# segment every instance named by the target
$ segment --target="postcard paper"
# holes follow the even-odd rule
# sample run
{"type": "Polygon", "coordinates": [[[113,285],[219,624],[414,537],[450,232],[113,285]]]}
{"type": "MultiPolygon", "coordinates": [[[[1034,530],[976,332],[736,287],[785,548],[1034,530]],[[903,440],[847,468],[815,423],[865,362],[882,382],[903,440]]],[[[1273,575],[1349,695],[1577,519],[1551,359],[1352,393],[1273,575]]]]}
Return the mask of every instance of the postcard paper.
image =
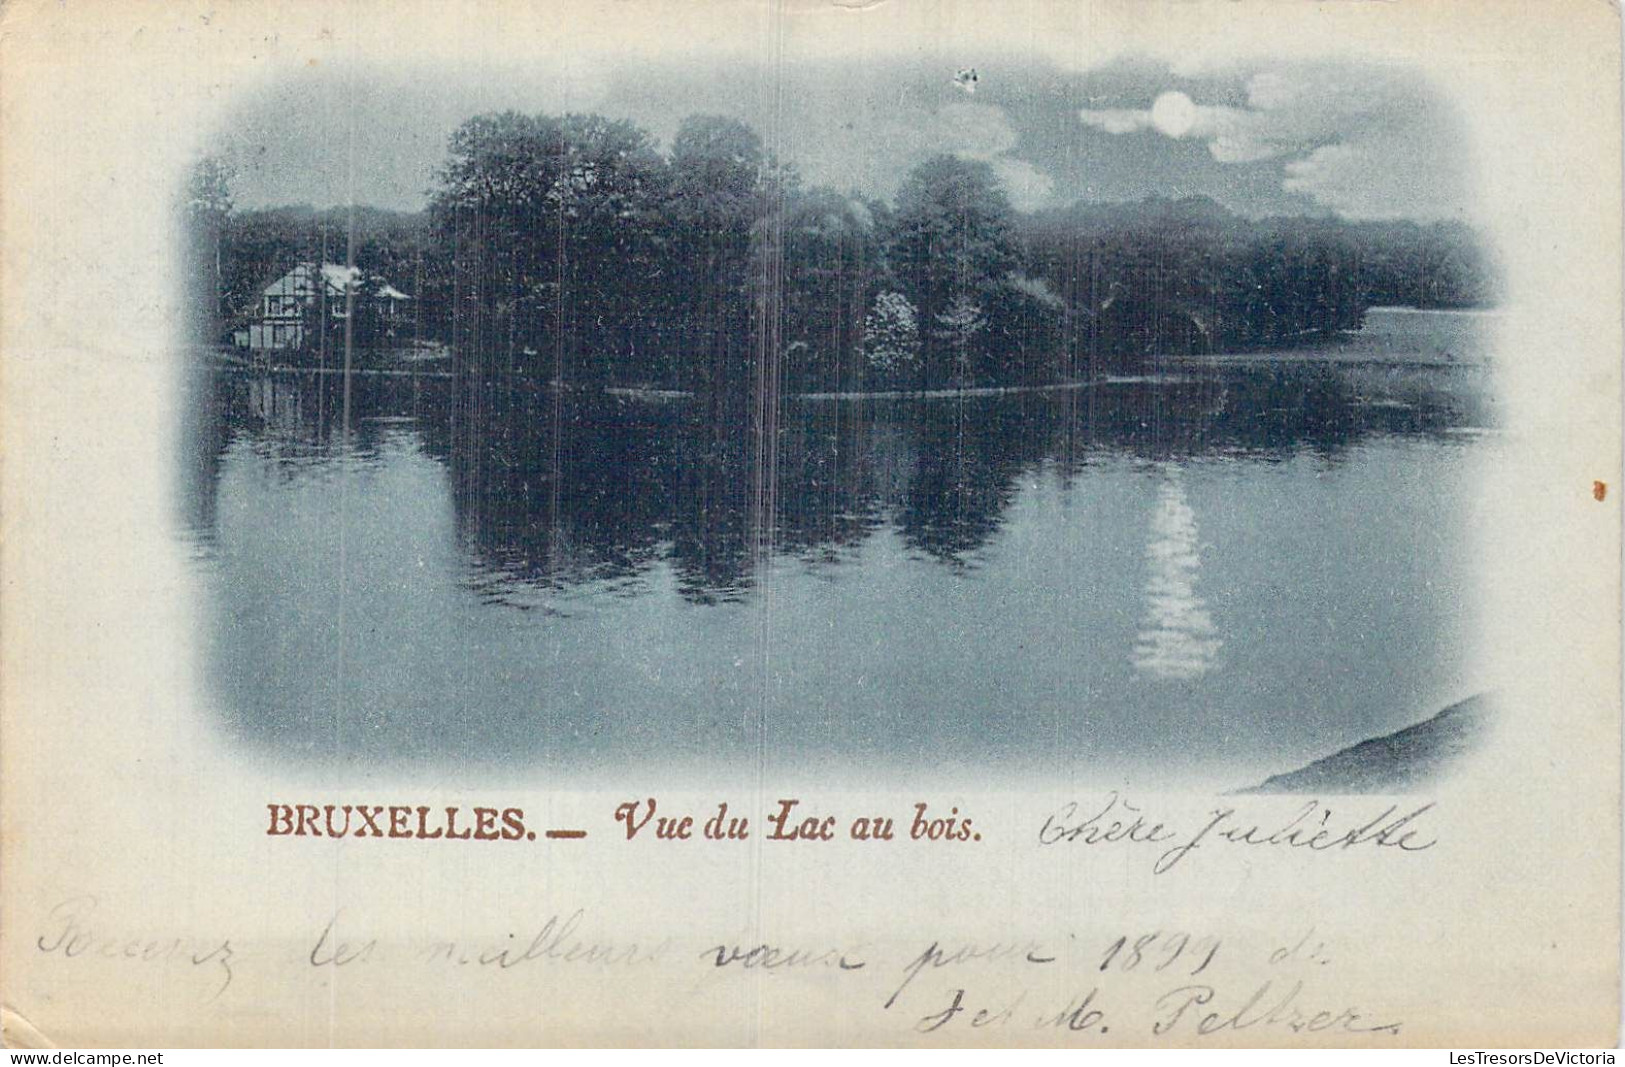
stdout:
{"type": "Polygon", "coordinates": [[[4,407],[0,513],[4,1039],[13,1046],[430,1045],[1612,1047],[1619,1017],[1621,156],[1619,15],[1613,4],[1192,2],[229,3],[16,2],[0,20],[0,391],[4,407]]]}

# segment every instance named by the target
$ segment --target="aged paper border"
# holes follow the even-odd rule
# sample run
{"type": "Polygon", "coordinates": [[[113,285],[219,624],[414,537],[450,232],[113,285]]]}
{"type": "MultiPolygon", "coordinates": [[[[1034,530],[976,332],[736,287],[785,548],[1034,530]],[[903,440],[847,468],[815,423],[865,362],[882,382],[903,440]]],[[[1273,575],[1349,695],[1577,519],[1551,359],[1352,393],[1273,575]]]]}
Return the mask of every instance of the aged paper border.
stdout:
{"type": "MultiPolygon", "coordinates": [[[[1618,1031],[1621,219],[1618,10],[1605,2],[1050,4],[576,4],[30,3],[9,4],[0,26],[0,424],[0,707],[0,964],[8,1043],[72,1045],[367,1044],[1085,1044],[1055,1032],[917,1031],[950,982],[980,989],[995,1009],[1018,993],[1058,1008],[1079,992],[1084,970],[1028,982],[989,962],[942,975],[908,1014],[878,1009],[906,963],[929,944],[1050,944],[1172,928],[1220,934],[1244,955],[1226,986],[1241,997],[1271,976],[1269,955],[1312,927],[1336,962],[1322,999],[1405,1019],[1399,1045],[1613,1045],[1618,1031]],[[718,57],[900,49],[924,38],[984,49],[999,43],[1067,52],[1076,63],[1119,51],[1199,47],[1210,54],[1343,54],[1421,66],[1462,102],[1482,154],[1481,197],[1515,297],[1496,351],[1508,432],[1477,499],[1487,660],[1509,707],[1503,730],[1472,771],[1422,799],[1441,845],[1411,861],[1351,852],[1311,863],[1281,852],[1204,855],[1180,876],[1153,876],[1145,853],[1038,849],[1032,839],[1046,811],[1114,788],[1080,770],[1063,782],[942,782],[918,798],[976,813],[988,840],[950,858],[920,847],[867,856],[859,843],[683,851],[611,838],[614,805],[656,791],[673,809],[801,796],[832,812],[907,807],[914,793],[828,794],[812,782],[762,782],[747,772],[723,792],[641,777],[553,789],[547,782],[329,782],[240,761],[206,729],[184,565],[171,541],[180,304],[169,196],[190,154],[236,93],[301,65],[363,61],[431,71],[442,64],[543,63],[566,52],[659,54],[680,42],[718,57]],[[591,839],[475,853],[388,842],[293,846],[264,837],[265,803],[296,792],[338,801],[521,805],[544,825],[590,825],[591,839]],[[429,968],[400,962],[447,940],[490,947],[580,909],[588,939],[670,947],[648,967],[429,968]],[[717,942],[847,948],[875,960],[872,970],[711,973],[691,962],[717,942]],[[87,900],[97,949],[70,961],[42,949],[67,902],[87,900]],[[343,970],[310,962],[334,917],[335,938],[377,954],[343,970]],[[182,944],[155,964],[129,960],[128,945],[182,944]],[[225,939],[234,953],[225,990],[223,966],[208,954],[225,939]]],[[[1264,1028],[1158,1040],[1127,1021],[1155,989],[1118,984],[1125,1025],[1093,1043],[1345,1044],[1348,1038],[1264,1028]]],[[[1168,818],[1199,822],[1213,797],[1137,798],[1168,818]]]]}

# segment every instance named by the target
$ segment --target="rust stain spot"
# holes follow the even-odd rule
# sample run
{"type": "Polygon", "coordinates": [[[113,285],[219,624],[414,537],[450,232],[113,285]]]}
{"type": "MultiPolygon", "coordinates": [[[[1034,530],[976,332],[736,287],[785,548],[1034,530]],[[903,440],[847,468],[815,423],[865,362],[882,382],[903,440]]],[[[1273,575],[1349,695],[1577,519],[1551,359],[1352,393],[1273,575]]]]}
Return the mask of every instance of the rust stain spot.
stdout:
{"type": "Polygon", "coordinates": [[[1606,483],[1600,480],[1596,480],[1593,484],[1592,492],[1595,500],[1600,502],[1605,499],[1607,492],[1607,487],[1606,483]]]}

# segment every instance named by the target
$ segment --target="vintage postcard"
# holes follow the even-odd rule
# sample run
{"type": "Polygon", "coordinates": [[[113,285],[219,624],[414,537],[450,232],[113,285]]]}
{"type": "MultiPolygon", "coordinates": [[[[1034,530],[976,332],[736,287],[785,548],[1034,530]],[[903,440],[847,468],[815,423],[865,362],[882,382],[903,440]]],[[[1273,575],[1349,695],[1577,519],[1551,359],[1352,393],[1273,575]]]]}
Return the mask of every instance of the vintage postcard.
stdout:
{"type": "Polygon", "coordinates": [[[0,998],[10,1047],[555,1045],[1612,1048],[1620,1023],[1621,29],[1612,3],[810,0],[390,3],[15,1],[0,12],[0,998]]]}

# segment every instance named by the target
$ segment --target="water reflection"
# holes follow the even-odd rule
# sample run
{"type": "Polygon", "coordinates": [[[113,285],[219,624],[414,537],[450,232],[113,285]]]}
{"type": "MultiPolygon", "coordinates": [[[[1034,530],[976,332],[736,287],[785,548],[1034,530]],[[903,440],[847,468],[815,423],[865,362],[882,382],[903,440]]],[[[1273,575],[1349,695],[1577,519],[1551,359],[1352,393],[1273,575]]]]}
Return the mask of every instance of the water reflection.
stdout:
{"type": "Polygon", "coordinates": [[[1161,376],[1044,394],[878,401],[784,401],[769,450],[752,437],[749,418],[719,421],[704,403],[422,375],[353,377],[347,404],[340,376],[216,372],[197,383],[188,518],[210,561],[214,677],[240,735],[315,759],[617,760],[751,751],[746,725],[770,720],[785,752],[859,761],[910,752],[938,766],[1004,760],[1297,759],[1411,720],[1463,684],[1461,463],[1489,412],[1479,368],[1273,362],[1247,365],[1185,364],[1161,376]],[[1173,743],[1207,724],[1218,739],[1198,753],[1173,743]]]}
{"type": "Polygon", "coordinates": [[[1148,675],[1168,679],[1194,679],[1206,673],[1215,663],[1222,643],[1206,605],[1195,589],[1202,555],[1195,515],[1187,498],[1178,464],[1161,464],[1162,482],[1150,524],[1150,536],[1146,551],[1148,575],[1145,587],[1147,606],[1145,621],[1133,649],[1134,666],[1148,675]]]}
{"type": "MultiPolygon", "coordinates": [[[[1482,418],[1462,371],[1366,375],[1312,366],[1193,371],[1054,394],[857,402],[790,401],[779,417],[773,514],[767,523],[753,488],[761,478],[750,432],[712,422],[700,406],[684,400],[564,393],[533,384],[466,386],[445,378],[367,377],[354,379],[350,436],[341,442],[342,383],[334,376],[217,374],[208,386],[216,410],[213,446],[244,437],[289,471],[338,453],[369,457],[390,429],[408,428],[422,451],[447,468],[459,537],[473,583],[496,601],[519,585],[550,589],[625,582],[664,562],[675,570],[681,595],[697,603],[737,602],[750,593],[768,545],[773,555],[835,563],[882,527],[894,529],[913,554],[964,569],[1000,530],[1026,472],[1043,467],[1065,480],[1114,455],[1142,458],[1154,483],[1149,560],[1173,597],[1195,576],[1195,531],[1177,460],[1213,456],[1273,464],[1307,452],[1330,466],[1368,437],[1413,435],[1437,440],[1482,418]]],[[[206,484],[192,498],[213,495],[206,484]]]]}

